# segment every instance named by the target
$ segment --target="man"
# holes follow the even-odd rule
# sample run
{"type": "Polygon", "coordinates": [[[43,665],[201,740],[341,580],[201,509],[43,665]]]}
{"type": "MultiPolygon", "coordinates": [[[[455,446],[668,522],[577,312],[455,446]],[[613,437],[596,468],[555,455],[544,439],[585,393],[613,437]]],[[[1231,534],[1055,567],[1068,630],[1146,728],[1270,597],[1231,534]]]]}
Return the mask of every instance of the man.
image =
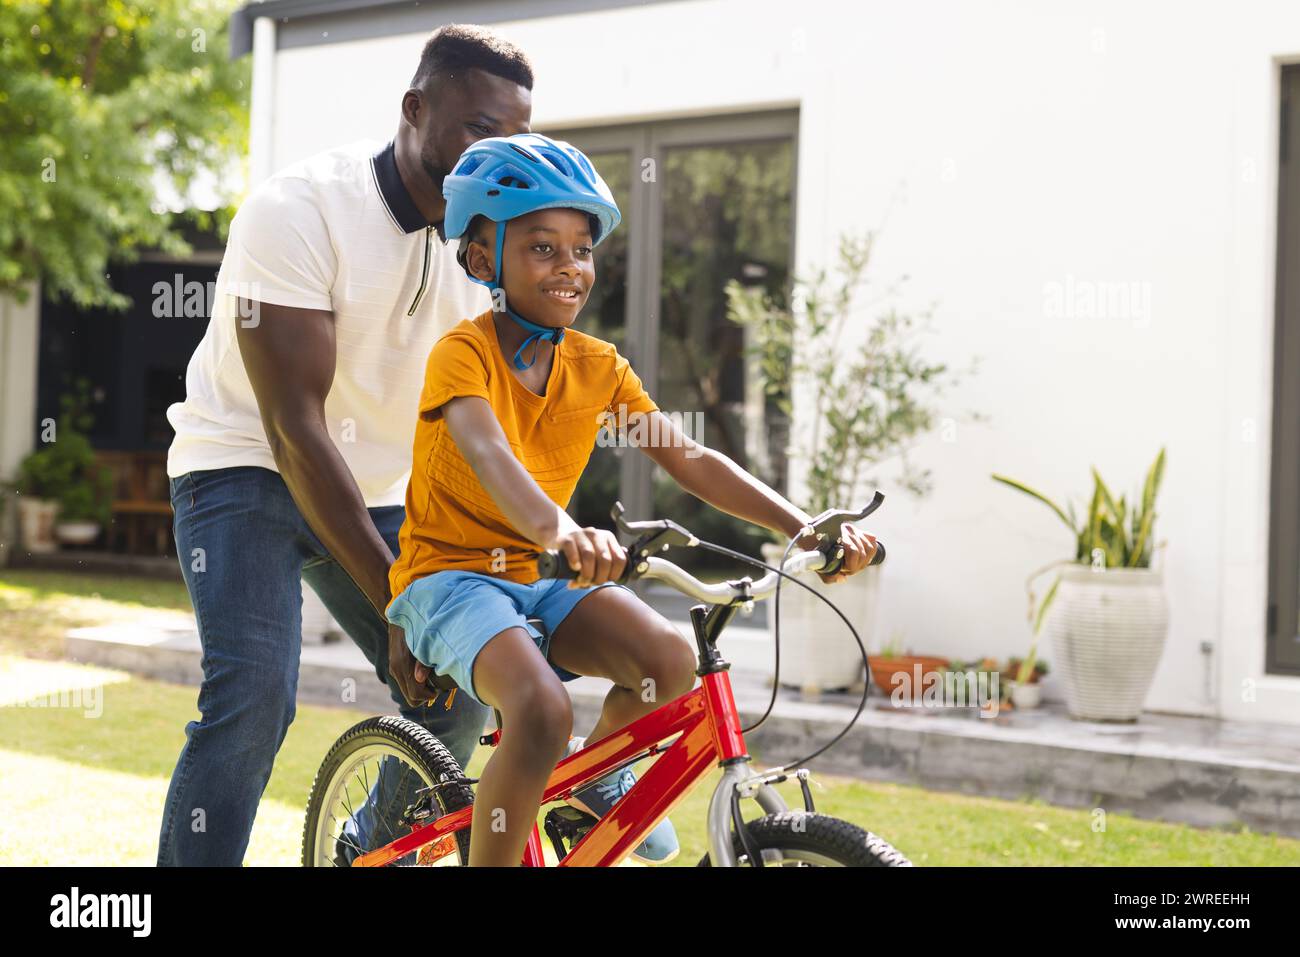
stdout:
{"type": "Polygon", "coordinates": [[[468,695],[436,696],[397,627],[389,628],[381,613],[389,602],[388,571],[398,547],[420,389],[429,349],[445,329],[490,307],[486,293],[466,280],[442,234],[442,181],[466,147],[481,138],[529,131],[533,72],[524,52],[479,27],[449,25],[431,35],[403,103],[396,137],[390,144],[354,144],[320,154],[274,176],[251,194],[232,223],[208,330],[188,366],[186,399],[167,412],[176,433],[168,461],[178,554],[197,618],[204,655],[198,722],[190,722],[164,807],[158,856],[159,865],[238,865],[243,858],[260,798],[294,712],[301,633],[301,580],[307,581],[387,683],[401,714],[426,726],[464,766],[483,730],[487,710],[468,695]]]}

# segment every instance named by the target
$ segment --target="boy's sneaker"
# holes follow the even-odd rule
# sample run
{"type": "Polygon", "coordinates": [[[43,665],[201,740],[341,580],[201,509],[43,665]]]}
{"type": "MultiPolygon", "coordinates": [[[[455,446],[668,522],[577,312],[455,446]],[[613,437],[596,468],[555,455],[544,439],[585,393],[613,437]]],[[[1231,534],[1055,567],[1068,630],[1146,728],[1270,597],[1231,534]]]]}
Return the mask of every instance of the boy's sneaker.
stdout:
{"type": "MultiPolygon", "coordinates": [[[[629,766],[617,770],[585,787],[574,792],[566,803],[598,819],[608,812],[631,788],[638,780],[629,766]]],[[[631,853],[632,858],[644,864],[657,865],[668,863],[678,855],[680,849],[675,830],[669,819],[664,818],[631,853]]],[[[573,737],[566,750],[566,757],[584,746],[585,738],[573,737]]]]}

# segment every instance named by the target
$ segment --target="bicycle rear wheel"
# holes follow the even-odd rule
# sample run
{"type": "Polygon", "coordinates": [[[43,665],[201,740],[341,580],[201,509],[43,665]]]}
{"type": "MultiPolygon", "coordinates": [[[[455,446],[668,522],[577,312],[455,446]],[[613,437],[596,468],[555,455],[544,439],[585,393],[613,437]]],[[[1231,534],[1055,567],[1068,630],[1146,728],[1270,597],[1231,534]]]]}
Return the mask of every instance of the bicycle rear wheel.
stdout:
{"type": "MultiPolygon", "coordinates": [[[[302,844],[303,866],[314,867],[347,866],[359,854],[390,843],[412,830],[397,821],[404,810],[419,798],[418,789],[443,783],[432,795],[438,813],[447,814],[473,804],[473,794],[468,785],[451,783],[463,777],[462,769],[437,738],[419,724],[400,717],[383,715],[360,722],[342,735],[327,754],[314,780],[307,808],[302,844]]],[[[468,860],[469,827],[430,844],[394,863],[401,865],[465,865],[468,860]]]]}
{"type": "MultiPolygon", "coordinates": [[[[911,862],[901,853],[881,838],[849,822],[819,814],[800,811],[785,811],[746,822],[752,841],[762,856],[764,866],[912,867],[911,862]]],[[[738,837],[733,837],[738,866],[749,866],[749,858],[738,837]]],[[[712,866],[706,854],[699,863],[700,868],[712,866]]]]}

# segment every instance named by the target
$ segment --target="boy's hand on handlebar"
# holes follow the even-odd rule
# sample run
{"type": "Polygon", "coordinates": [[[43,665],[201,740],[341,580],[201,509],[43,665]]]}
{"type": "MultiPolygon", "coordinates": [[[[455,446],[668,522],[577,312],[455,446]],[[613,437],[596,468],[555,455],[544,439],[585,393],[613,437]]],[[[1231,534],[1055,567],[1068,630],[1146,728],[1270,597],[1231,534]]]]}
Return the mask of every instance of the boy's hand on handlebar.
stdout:
{"type": "Polygon", "coordinates": [[[554,545],[577,575],[568,587],[589,587],[618,579],[624,572],[627,557],[626,552],[614,534],[607,530],[588,527],[574,529],[560,535],[554,545]]]}
{"type": "MultiPolygon", "coordinates": [[[[838,571],[831,575],[819,574],[823,581],[829,584],[839,582],[869,566],[876,551],[876,538],[847,523],[842,526],[840,543],[844,550],[843,561],[838,571]]],[[[818,547],[814,539],[805,544],[801,539],[800,546],[810,549],[818,547]]]]}

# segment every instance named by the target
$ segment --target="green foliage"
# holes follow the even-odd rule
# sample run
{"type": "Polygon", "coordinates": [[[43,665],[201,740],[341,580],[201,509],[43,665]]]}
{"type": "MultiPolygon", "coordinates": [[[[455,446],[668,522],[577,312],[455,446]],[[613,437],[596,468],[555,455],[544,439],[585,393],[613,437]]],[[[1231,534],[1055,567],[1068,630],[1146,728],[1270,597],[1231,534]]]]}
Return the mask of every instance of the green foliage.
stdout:
{"type": "Polygon", "coordinates": [[[730,282],[727,289],[729,319],[752,330],[752,352],[767,395],[788,415],[791,411],[793,390],[806,382],[811,388],[812,407],[803,444],[797,450],[805,466],[810,512],[853,505],[855,492],[869,480],[863,470],[899,455],[904,469],[897,483],[920,496],[931,489],[930,472],[919,470],[906,460],[908,443],[933,428],[936,412],[925,400],[928,393],[937,395],[960,380],[943,364],[924,361],[914,341],[920,323],[929,313],[914,315],[889,306],[868,325],[866,334],[856,346],[846,344],[848,328],[862,317],[856,296],[865,279],[876,236],[871,233],[841,238],[837,276],[819,269],[810,280],[795,280],[796,297],[803,307],[789,310],[767,292],[730,282]]]}
{"type": "Polygon", "coordinates": [[[1075,537],[1075,563],[1092,564],[1095,558],[1106,567],[1146,568],[1150,566],[1153,549],[1155,503],[1165,466],[1165,451],[1163,447],[1147,472],[1139,505],[1131,512],[1124,496],[1116,501],[1095,467],[1091,471],[1094,481],[1094,488],[1084,522],[1077,523],[1071,506],[1069,515],[1058,505],[1042,493],[1018,481],[999,474],[992,474],[993,479],[1028,495],[1049,507],[1066,525],[1075,537]]]}
{"type": "MultiPolygon", "coordinates": [[[[1072,502],[1067,504],[1068,512],[1042,493],[1018,481],[999,474],[993,474],[992,478],[1043,503],[1069,528],[1075,539],[1074,563],[1095,565],[1110,568],[1149,568],[1154,551],[1155,504],[1165,467],[1165,451],[1162,447],[1146,474],[1139,504],[1131,511],[1124,495],[1116,501],[1095,467],[1090,468],[1095,485],[1083,522],[1077,520],[1072,502]]],[[[1020,673],[1026,678],[1034,661],[1038,636],[1060,583],[1059,574],[1036,611],[1032,591],[1030,598],[1030,619],[1033,624],[1033,645],[1020,673]]]]}
{"type": "Polygon", "coordinates": [[[1049,673],[1049,666],[1046,661],[1036,658],[1036,640],[1026,658],[1011,657],[1002,673],[1018,683],[1028,683],[1039,679],[1049,673]]]}
{"type": "Polygon", "coordinates": [[[878,659],[892,659],[897,658],[907,653],[904,647],[903,636],[901,632],[895,632],[890,638],[881,645],[879,652],[871,657],[878,659]]]}
{"type": "MultiPolygon", "coordinates": [[[[217,189],[220,204],[231,204],[229,171],[247,149],[248,60],[229,61],[225,22],[239,0],[0,0],[0,292],[23,296],[29,280],[40,279],[48,296],[70,298],[81,306],[125,307],[126,298],[110,289],[109,261],[132,261],[144,247],[183,254],[188,248],[179,235],[177,217],[168,212],[157,187],[184,205],[197,179],[217,189]]],[[[219,226],[228,223],[228,212],[215,213],[219,226]]],[[[214,214],[196,213],[202,227],[214,214]]]]}
{"type": "Polygon", "coordinates": [[[75,381],[73,391],[61,397],[62,413],[56,423],[54,441],[29,455],[20,463],[18,489],[21,494],[59,502],[59,521],[92,521],[104,525],[110,521],[113,492],[113,477],[111,471],[97,464],[92,446],[85,434],[93,424],[93,417],[89,411],[89,384],[84,378],[75,381]]]}

